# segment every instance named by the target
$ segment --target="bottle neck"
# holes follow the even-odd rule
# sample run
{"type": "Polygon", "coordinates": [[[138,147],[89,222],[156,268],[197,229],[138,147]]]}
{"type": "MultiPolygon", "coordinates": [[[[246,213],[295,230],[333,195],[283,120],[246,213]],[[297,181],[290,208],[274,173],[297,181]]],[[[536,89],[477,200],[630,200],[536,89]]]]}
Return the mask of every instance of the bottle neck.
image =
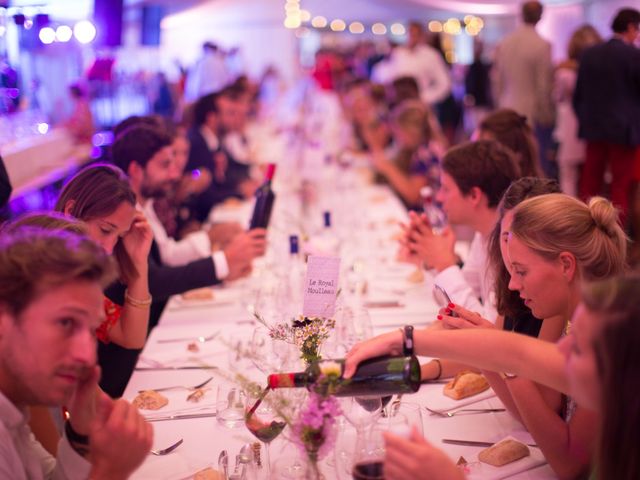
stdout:
{"type": "Polygon", "coordinates": [[[301,387],[306,386],[307,382],[307,375],[303,372],[295,372],[293,373],[284,373],[272,374],[268,376],[268,384],[271,389],[284,388],[290,388],[301,387]]]}
{"type": "Polygon", "coordinates": [[[291,256],[295,256],[297,257],[299,253],[299,241],[297,235],[293,235],[289,237],[289,247],[290,247],[289,251],[291,256]]]}
{"type": "Polygon", "coordinates": [[[265,183],[270,184],[272,180],[275,173],[276,168],[276,164],[271,163],[269,164],[268,164],[265,176],[265,183]]]}
{"type": "Polygon", "coordinates": [[[327,212],[329,211],[323,213],[324,225],[324,226],[326,229],[331,228],[331,212],[327,212]]]}

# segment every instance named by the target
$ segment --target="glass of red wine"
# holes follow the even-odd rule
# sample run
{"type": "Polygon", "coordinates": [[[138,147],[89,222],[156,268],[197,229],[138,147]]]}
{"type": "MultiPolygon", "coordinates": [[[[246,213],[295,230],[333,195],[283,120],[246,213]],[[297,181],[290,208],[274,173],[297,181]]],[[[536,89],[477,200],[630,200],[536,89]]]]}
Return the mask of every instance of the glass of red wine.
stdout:
{"type": "Polygon", "coordinates": [[[359,432],[356,440],[356,444],[351,471],[352,478],[355,480],[384,480],[384,471],[383,467],[385,450],[384,449],[384,442],[381,429],[373,427],[370,431],[359,432]]]}
{"type": "Polygon", "coordinates": [[[248,430],[265,445],[265,456],[264,460],[265,468],[265,478],[271,478],[271,465],[269,451],[269,444],[282,432],[286,425],[286,423],[275,407],[267,401],[263,401],[269,390],[267,388],[261,392],[248,392],[246,397],[245,420],[245,424],[248,430]]]}

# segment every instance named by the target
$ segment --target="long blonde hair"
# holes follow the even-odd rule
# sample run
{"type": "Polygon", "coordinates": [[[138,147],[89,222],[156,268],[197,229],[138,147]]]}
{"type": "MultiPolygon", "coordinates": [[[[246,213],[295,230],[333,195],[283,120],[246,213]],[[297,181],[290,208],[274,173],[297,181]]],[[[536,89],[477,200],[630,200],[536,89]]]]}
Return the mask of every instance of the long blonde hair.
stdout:
{"type": "Polygon", "coordinates": [[[524,201],[515,208],[511,228],[511,233],[540,256],[549,260],[555,260],[561,252],[570,252],[575,256],[581,279],[588,281],[603,279],[624,272],[626,265],[626,256],[627,238],[618,220],[618,212],[606,198],[594,197],[586,204],[568,195],[556,193],[536,197],[524,201]]]}

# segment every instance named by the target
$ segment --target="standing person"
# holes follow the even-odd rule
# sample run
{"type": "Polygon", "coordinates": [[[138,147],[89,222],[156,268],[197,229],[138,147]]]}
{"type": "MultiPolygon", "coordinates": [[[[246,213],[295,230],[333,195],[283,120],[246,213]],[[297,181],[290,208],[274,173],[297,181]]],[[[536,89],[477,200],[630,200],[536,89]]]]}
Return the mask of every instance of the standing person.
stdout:
{"type": "Polygon", "coordinates": [[[474,135],[478,139],[495,140],[507,147],[516,155],[522,176],[543,177],[538,160],[538,147],[536,139],[526,117],[510,109],[499,109],[486,116],[480,123],[474,135]]]}
{"type": "Polygon", "coordinates": [[[229,73],[226,65],[224,52],[214,42],[205,42],[203,45],[203,52],[202,56],[192,68],[188,74],[185,87],[185,101],[192,102],[203,96],[219,91],[229,83],[229,73]]]}
{"type": "Polygon", "coordinates": [[[64,124],[73,137],[76,143],[91,143],[92,138],[95,128],[92,114],[87,96],[83,88],[78,84],[74,84],[69,87],[69,93],[73,101],[73,111],[71,115],[64,124]]]}
{"type": "Polygon", "coordinates": [[[483,42],[475,37],[473,46],[474,56],[474,60],[469,66],[465,76],[465,93],[464,102],[466,111],[465,118],[466,120],[465,125],[468,132],[473,132],[481,121],[489,112],[493,107],[493,100],[491,90],[490,73],[491,65],[483,59],[483,42]]]}
{"type": "Polygon", "coordinates": [[[633,45],[639,33],[640,13],[637,9],[626,8],[618,11],[611,25],[614,34],[612,38],[585,51],[581,60],[573,100],[573,104],[579,124],[579,137],[586,141],[586,158],[580,183],[579,193],[583,199],[599,194],[602,188],[605,169],[609,166],[612,175],[611,196],[613,203],[621,209],[622,217],[626,219],[633,179],[631,173],[640,149],[640,57],[640,51],[633,45]]]}
{"type": "Polygon", "coordinates": [[[497,48],[492,76],[495,97],[498,108],[510,108],[527,117],[533,128],[538,140],[540,165],[545,175],[551,178],[557,178],[557,167],[551,158],[551,137],[555,116],[552,94],[553,69],[550,43],[539,35],[535,28],[543,13],[543,5],[537,1],[528,1],[522,5],[522,25],[500,43],[497,48]]]}
{"type": "Polygon", "coordinates": [[[0,157],[0,209],[7,205],[9,201],[13,188],[10,181],[9,176],[4,163],[2,157],[0,157]]]}
{"type": "Polygon", "coordinates": [[[559,169],[559,179],[561,187],[564,193],[574,196],[578,196],[578,186],[581,167],[585,160],[585,143],[578,138],[578,123],[572,105],[572,99],[577,78],[577,72],[581,55],[589,47],[599,43],[603,40],[592,25],[584,25],[577,29],[571,36],[567,51],[568,58],[559,64],[554,74],[554,98],[557,110],[557,119],[554,134],[555,139],[558,143],[557,161],[559,169]]]}
{"type": "Polygon", "coordinates": [[[407,41],[405,45],[399,46],[392,51],[387,67],[386,76],[391,80],[401,77],[410,76],[416,79],[420,87],[420,97],[427,105],[433,105],[447,98],[451,88],[451,80],[447,66],[437,50],[425,43],[423,23],[415,21],[409,22],[407,41]]]}
{"type": "Polygon", "coordinates": [[[43,230],[35,227],[25,227],[9,232],[3,232],[0,242],[0,478],[20,480],[65,479],[124,480],[144,461],[151,447],[153,431],[133,406],[124,400],[114,401],[96,388],[101,369],[96,366],[96,343],[94,332],[104,315],[102,308],[102,290],[115,276],[114,268],[105,252],[87,237],[69,232],[43,230]],[[34,438],[28,425],[27,408],[36,406],[67,407],[70,414],[60,441],[56,458],[50,456],[34,438]]]}

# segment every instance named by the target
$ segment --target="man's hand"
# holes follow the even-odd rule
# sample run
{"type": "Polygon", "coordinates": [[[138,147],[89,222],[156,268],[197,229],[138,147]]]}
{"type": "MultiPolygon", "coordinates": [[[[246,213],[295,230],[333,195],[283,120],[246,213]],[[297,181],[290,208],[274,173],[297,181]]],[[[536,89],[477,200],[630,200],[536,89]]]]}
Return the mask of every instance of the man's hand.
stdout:
{"type": "Polygon", "coordinates": [[[238,234],[242,233],[243,229],[239,223],[235,222],[224,222],[222,223],[217,223],[212,225],[207,232],[212,245],[218,245],[222,249],[226,247],[238,234]]]}
{"type": "Polygon", "coordinates": [[[445,227],[440,234],[435,234],[432,230],[425,215],[418,215],[414,212],[410,212],[410,224],[404,241],[406,246],[420,258],[426,267],[435,269],[439,272],[451,266],[456,264],[457,258],[454,251],[454,247],[456,239],[454,233],[449,227],[445,227]]]}
{"type": "Polygon", "coordinates": [[[223,251],[227,260],[229,271],[228,280],[233,280],[249,274],[251,270],[251,262],[256,257],[264,255],[266,248],[266,229],[252,229],[254,230],[237,235],[223,251]]]}
{"type": "Polygon", "coordinates": [[[96,414],[92,423],[89,436],[90,448],[90,461],[92,465],[91,480],[118,480],[128,478],[139,466],[145,459],[152,445],[153,439],[153,427],[141,416],[136,407],[124,400],[112,400],[103,392],[97,406],[96,414]]]}

